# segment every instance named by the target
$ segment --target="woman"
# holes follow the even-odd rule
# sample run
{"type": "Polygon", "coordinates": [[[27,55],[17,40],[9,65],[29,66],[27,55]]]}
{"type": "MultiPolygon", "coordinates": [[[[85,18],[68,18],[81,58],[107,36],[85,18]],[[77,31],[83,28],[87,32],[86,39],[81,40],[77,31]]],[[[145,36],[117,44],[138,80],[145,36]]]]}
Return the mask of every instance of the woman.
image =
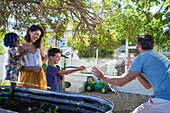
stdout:
{"type": "Polygon", "coordinates": [[[25,38],[25,42],[22,44],[24,49],[26,47],[28,50],[28,54],[24,56],[23,62],[24,62],[22,69],[22,72],[20,78],[20,86],[25,87],[31,88],[44,89],[46,90],[47,89],[47,85],[46,78],[44,71],[42,67],[42,64],[46,62],[48,60],[48,56],[45,56],[43,49],[43,44],[42,46],[41,40],[44,34],[42,28],[36,25],[32,25],[28,30],[26,35],[25,38]]]}

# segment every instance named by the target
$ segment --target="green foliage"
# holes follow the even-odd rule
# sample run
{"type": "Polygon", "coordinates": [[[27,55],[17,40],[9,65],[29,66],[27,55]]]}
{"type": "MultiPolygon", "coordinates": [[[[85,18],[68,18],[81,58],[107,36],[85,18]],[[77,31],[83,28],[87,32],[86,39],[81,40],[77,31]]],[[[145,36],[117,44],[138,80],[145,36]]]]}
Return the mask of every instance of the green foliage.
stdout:
{"type": "Polygon", "coordinates": [[[1,29],[1,24],[0,27],[0,42],[3,42],[4,37],[6,33],[6,30],[5,29],[1,29]]]}
{"type": "Polygon", "coordinates": [[[29,2],[25,0],[20,1],[20,0],[15,1],[12,0],[8,1],[0,1],[2,5],[0,9],[1,14],[0,19],[0,29],[7,31],[6,29],[10,23],[9,22],[9,18],[15,18],[15,25],[11,27],[16,30],[21,31],[22,29],[27,30],[30,25],[35,24],[39,24],[44,29],[45,33],[43,44],[46,50],[51,45],[49,42],[49,30],[52,30],[52,34],[54,38],[58,40],[59,38],[64,37],[64,34],[67,29],[67,27],[71,25],[73,33],[71,37],[67,39],[67,43],[73,47],[73,48],[86,53],[79,53],[79,57],[89,57],[89,51],[92,57],[96,54],[92,49],[96,46],[99,50],[99,57],[104,57],[110,54],[106,54],[109,53],[118,47],[120,47],[125,39],[129,39],[130,44],[132,44],[137,35],[143,33],[151,34],[155,39],[155,44],[158,48],[169,48],[170,38],[170,34],[169,30],[170,26],[169,20],[170,20],[169,6],[170,2],[167,0],[118,0],[101,0],[101,2],[95,2],[91,0],[81,0],[77,1],[69,0],[65,1],[53,0],[46,0],[35,2],[34,0],[29,2]],[[151,12],[153,7],[156,7],[157,5],[158,9],[155,13],[151,12]],[[162,26],[166,26],[168,29],[163,31],[162,26]],[[102,51],[105,50],[105,52],[102,51]]]}
{"type": "MultiPolygon", "coordinates": [[[[10,98],[14,95],[15,95],[17,94],[12,94],[12,88],[10,88],[9,91],[5,91],[10,95],[7,97],[5,97],[5,103],[3,104],[8,104],[9,105],[14,103],[14,101],[10,98]]],[[[0,83],[0,88],[1,90],[2,86],[8,85],[9,87],[9,83],[8,82],[4,82],[1,78],[0,83]]],[[[0,103],[2,100],[2,98],[0,94],[0,103]]],[[[4,92],[3,90],[2,92],[4,92]]]]}
{"type": "MultiPolygon", "coordinates": [[[[5,86],[5,84],[1,78],[0,83],[0,89],[4,84],[5,86]]],[[[2,98],[0,94],[0,103],[2,100],[2,98]]]]}
{"type": "MultiPolygon", "coordinates": [[[[6,34],[5,29],[0,29],[0,42],[4,43],[3,42],[3,41],[5,34],[6,34]]],[[[3,44],[0,44],[0,55],[2,55],[6,52],[4,47],[3,44]]],[[[1,20],[1,16],[0,18],[1,20]]],[[[1,28],[1,24],[0,26],[1,28]]]]}
{"type": "MultiPolygon", "coordinates": [[[[46,33],[50,30],[52,30],[53,37],[57,39],[58,39],[61,37],[63,37],[64,33],[66,30],[69,20],[69,18],[65,16],[67,15],[65,14],[69,14],[67,10],[63,11],[66,13],[62,13],[62,11],[60,10],[56,10],[48,8],[44,8],[37,4],[33,3],[24,3],[12,1],[1,1],[2,6],[1,4],[0,15],[1,15],[0,20],[0,29],[3,29],[3,35],[0,34],[0,36],[3,36],[4,38],[5,32],[9,31],[8,28],[8,23],[9,25],[11,24],[9,20],[12,18],[16,19],[15,20],[14,24],[11,28],[17,31],[22,33],[21,34],[27,30],[32,24],[36,24],[41,26],[43,29],[45,33],[45,35],[43,39],[43,44],[46,51],[52,44],[51,44],[49,39],[50,37],[49,33],[46,33]]],[[[42,2],[46,5],[52,6],[53,7],[54,5],[52,1],[45,0],[42,2]]],[[[58,4],[57,6],[60,6],[60,4],[58,0],[54,1],[56,2],[55,5],[58,4]]],[[[2,42],[2,38],[0,38],[0,42],[2,42]]],[[[23,39],[23,37],[20,38],[23,39]]]]}
{"type": "Polygon", "coordinates": [[[1,43],[0,45],[0,55],[2,55],[6,52],[3,45],[1,43]]]}
{"type": "MultiPolygon", "coordinates": [[[[107,52],[112,51],[117,48],[121,46],[122,44],[121,42],[125,40],[125,39],[129,39],[129,45],[133,44],[138,34],[146,33],[152,35],[154,35],[153,36],[155,40],[155,46],[159,48],[169,48],[170,38],[170,34],[169,30],[170,26],[169,20],[169,2],[166,0],[159,0],[161,1],[153,0],[145,1],[131,0],[124,0],[124,4],[119,1],[111,0],[102,0],[100,4],[93,4],[94,8],[94,12],[98,12],[99,13],[102,9],[103,15],[103,20],[102,24],[96,25],[96,29],[97,33],[92,34],[84,29],[84,31],[80,33],[82,35],[76,35],[76,37],[71,37],[67,39],[67,43],[68,45],[72,45],[73,49],[76,49],[81,52],[78,53],[79,57],[89,57],[94,55],[95,54],[92,50],[93,47],[97,47],[101,52],[99,52],[99,57],[104,57],[106,56],[103,50],[107,52]],[[157,12],[153,13],[151,11],[152,8],[157,6],[160,8],[157,12]],[[169,29],[163,31],[161,27],[165,26],[169,29]],[[165,16],[167,18],[164,18],[164,14],[165,16]]],[[[78,25],[72,24],[76,27],[78,25]]]]}
{"type": "MultiPolygon", "coordinates": [[[[8,28],[8,24],[9,26],[10,24],[13,30],[21,31],[21,32],[25,31],[33,24],[38,24],[45,29],[45,33],[52,31],[53,35],[54,38],[58,40],[59,38],[64,37],[64,34],[66,30],[71,18],[75,23],[79,23],[79,25],[83,26],[91,30],[90,26],[91,27],[94,27],[96,23],[97,19],[97,17],[95,13],[91,12],[91,0],[81,0],[77,1],[69,0],[65,1],[53,0],[33,0],[29,1],[25,0],[19,0],[15,1],[15,0],[6,1],[2,0],[4,1],[0,1],[1,2],[0,15],[1,13],[0,22],[1,28],[8,28]],[[10,18],[14,18],[14,25],[11,25],[10,20],[12,19],[10,18]]],[[[45,36],[44,43],[45,48],[49,48],[45,46],[47,45],[49,46],[49,40],[48,36],[45,36]]],[[[83,29],[77,28],[76,31],[78,30],[82,30],[83,29]]]]}
{"type": "Polygon", "coordinates": [[[44,104],[43,102],[40,106],[40,108],[33,107],[33,111],[34,109],[33,113],[43,113],[45,111],[41,108],[45,105],[44,104]]]}
{"type": "Polygon", "coordinates": [[[33,107],[33,113],[45,113],[43,112],[48,113],[57,113],[58,107],[58,106],[55,107],[53,111],[51,108],[51,107],[50,105],[49,111],[45,111],[43,108],[44,104],[43,102],[40,106],[40,108],[33,107]]]}

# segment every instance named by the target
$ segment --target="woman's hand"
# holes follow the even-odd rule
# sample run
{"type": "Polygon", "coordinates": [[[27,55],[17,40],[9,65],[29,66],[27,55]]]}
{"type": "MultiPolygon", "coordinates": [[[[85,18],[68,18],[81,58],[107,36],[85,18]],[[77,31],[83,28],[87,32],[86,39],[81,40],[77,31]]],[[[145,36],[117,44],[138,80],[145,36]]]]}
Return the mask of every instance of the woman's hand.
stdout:
{"type": "Polygon", "coordinates": [[[53,47],[50,46],[47,52],[53,48],[53,47]]]}
{"type": "Polygon", "coordinates": [[[98,68],[94,67],[92,69],[92,74],[98,78],[100,79],[104,78],[104,75],[98,68]]]}
{"type": "Polygon", "coordinates": [[[43,69],[39,66],[22,66],[22,69],[20,70],[25,71],[32,71],[37,72],[37,73],[41,71],[43,69]]]}
{"type": "Polygon", "coordinates": [[[38,73],[39,72],[43,69],[42,68],[38,66],[34,66],[32,69],[33,71],[38,73]]]}

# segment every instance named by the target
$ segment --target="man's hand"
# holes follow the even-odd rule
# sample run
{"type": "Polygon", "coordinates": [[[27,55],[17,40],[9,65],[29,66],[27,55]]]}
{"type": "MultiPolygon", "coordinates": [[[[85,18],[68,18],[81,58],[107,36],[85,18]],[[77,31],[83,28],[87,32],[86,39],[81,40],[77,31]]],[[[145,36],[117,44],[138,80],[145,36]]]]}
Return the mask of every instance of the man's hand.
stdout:
{"type": "Polygon", "coordinates": [[[93,67],[92,70],[92,74],[98,78],[100,79],[104,78],[104,74],[98,69],[95,67],[93,67]]]}
{"type": "Polygon", "coordinates": [[[129,68],[131,64],[132,61],[130,57],[126,57],[125,60],[125,67],[126,65],[128,69],[129,68]]]}

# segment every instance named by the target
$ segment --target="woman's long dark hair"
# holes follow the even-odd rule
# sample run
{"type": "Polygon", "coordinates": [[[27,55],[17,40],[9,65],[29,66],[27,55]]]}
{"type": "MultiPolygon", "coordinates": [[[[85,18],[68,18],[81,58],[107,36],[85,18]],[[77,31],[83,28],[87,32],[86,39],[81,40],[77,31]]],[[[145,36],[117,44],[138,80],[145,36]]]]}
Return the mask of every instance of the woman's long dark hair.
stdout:
{"type": "Polygon", "coordinates": [[[41,42],[42,36],[43,38],[44,33],[42,28],[36,25],[32,25],[27,31],[27,33],[24,39],[28,42],[31,42],[31,37],[30,39],[29,31],[33,32],[34,31],[40,30],[41,31],[41,35],[39,39],[37,40],[35,41],[37,42],[32,43],[36,46],[34,47],[40,48],[41,42]]]}

